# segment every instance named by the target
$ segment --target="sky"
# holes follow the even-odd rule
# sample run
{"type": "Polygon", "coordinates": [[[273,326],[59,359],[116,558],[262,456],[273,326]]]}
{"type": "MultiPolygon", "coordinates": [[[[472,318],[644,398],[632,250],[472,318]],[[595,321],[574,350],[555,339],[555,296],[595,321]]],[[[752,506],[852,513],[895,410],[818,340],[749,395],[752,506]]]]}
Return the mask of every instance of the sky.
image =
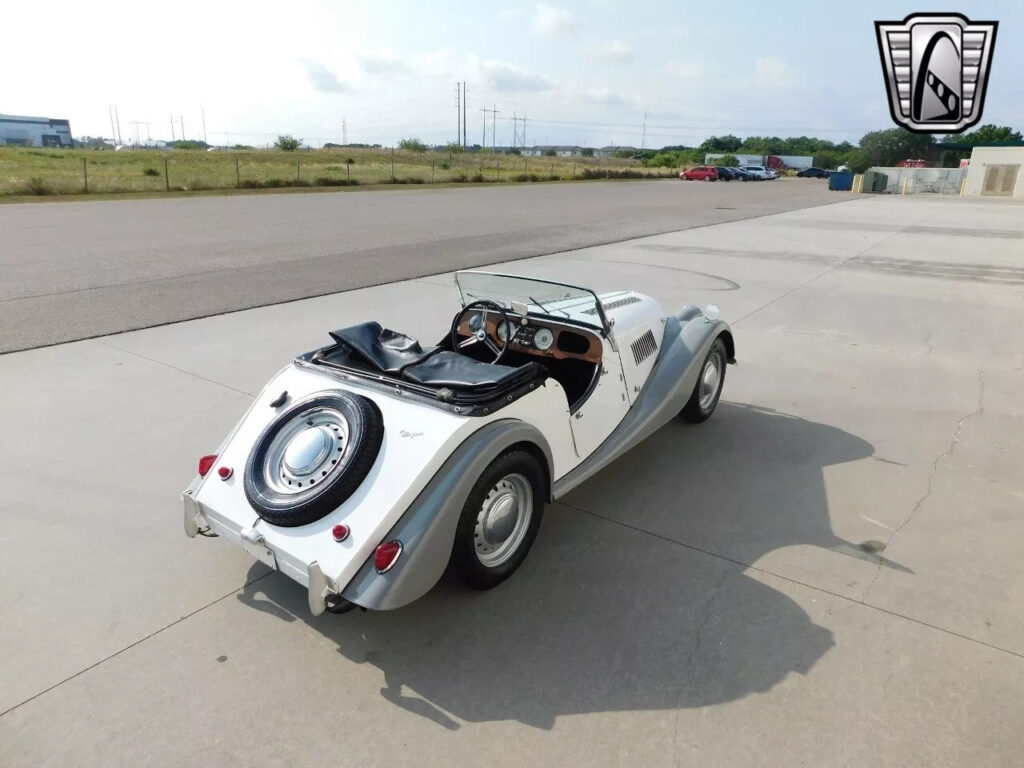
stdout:
{"type": "Polygon", "coordinates": [[[466,81],[468,142],[479,143],[486,118],[486,143],[512,144],[514,117],[525,117],[526,144],[630,145],[635,146],[696,145],[710,135],[805,135],[856,142],[867,131],[892,127],[872,22],[899,19],[912,12],[957,10],[972,19],[1000,21],[982,122],[1024,127],[1024,2],[969,2],[931,7],[888,1],[832,2],[795,0],[728,2],[569,0],[515,3],[325,0],[141,3],[111,7],[51,0],[45,4],[11,3],[0,15],[0,113],[68,118],[74,135],[111,135],[110,106],[116,105],[122,138],[171,139],[171,115],[176,137],[200,138],[205,134],[210,144],[267,144],[285,132],[316,146],[327,141],[390,144],[409,136],[434,144],[457,139],[456,81],[466,81]],[[498,109],[496,123],[480,109],[498,109]]]}

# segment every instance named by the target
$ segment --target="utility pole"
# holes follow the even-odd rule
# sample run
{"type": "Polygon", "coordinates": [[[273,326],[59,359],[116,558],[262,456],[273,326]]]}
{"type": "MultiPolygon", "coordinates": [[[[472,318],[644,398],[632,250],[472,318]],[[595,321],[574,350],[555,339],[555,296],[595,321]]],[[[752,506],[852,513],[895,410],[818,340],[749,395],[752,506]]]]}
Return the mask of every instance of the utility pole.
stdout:
{"type": "Polygon", "coordinates": [[[207,136],[205,122],[205,115],[203,106],[201,104],[201,116],[203,135],[203,140],[204,144],[208,143],[207,140],[207,136]]]}
{"type": "Polygon", "coordinates": [[[175,126],[173,116],[171,113],[170,118],[170,124],[172,136],[172,142],[176,141],[175,130],[175,126]]]}
{"type": "Polygon", "coordinates": [[[455,94],[456,96],[455,103],[457,115],[457,128],[456,143],[461,143],[462,135],[462,110],[460,84],[457,80],[455,83],[455,94]]]}
{"type": "Polygon", "coordinates": [[[519,143],[518,126],[518,120],[517,115],[515,112],[512,119],[513,123],[513,133],[512,146],[513,148],[518,147],[519,143]]]}
{"type": "Polygon", "coordinates": [[[496,108],[496,103],[492,108],[492,151],[496,149],[496,115],[500,112],[496,108]]]}
{"type": "Polygon", "coordinates": [[[647,114],[645,111],[644,115],[642,133],[642,149],[646,149],[646,128],[647,114]]]}
{"type": "Polygon", "coordinates": [[[114,122],[113,109],[112,105],[108,105],[108,111],[111,123],[112,133],[112,139],[116,145],[117,143],[117,138],[115,126],[114,122]]]}
{"type": "Polygon", "coordinates": [[[347,121],[345,117],[343,117],[342,126],[342,141],[343,145],[348,145],[347,136],[347,121]]]}
{"type": "Polygon", "coordinates": [[[466,119],[466,110],[467,106],[466,91],[466,82],[462,81],[462,107],[463,111],[462,118],[462,144],[465,148],[467,144],[466,119]]]}
{"type": "Polygon", "coordinates": [[[485,108],[480,108],[480,110],[483,114],[483,124],[482,137],[481,148],[485,147],[486,139],[486,115],[489,110],[485,108]]]}
{"type": "Polygon", "coordinates": [[[521,139],[522,143],[521,145],[525,150],[526,144],[526,127],[527,117],[525,113],[522,119],[522,134],[521,139]]]}
{"type": "Polygon", "coordinates": [[[114,106],[114,115],[117,126],[117,144],[122,144],[122,137],[121,130],[117,108],[118,107],[114,106]]]}
{"type": "Polygon", "coordinates": [[[182,140],[185,140],[185,136],[184,125],[183,116],[179,115],[180,126],[181,130],[181,136],[182,140]]]}

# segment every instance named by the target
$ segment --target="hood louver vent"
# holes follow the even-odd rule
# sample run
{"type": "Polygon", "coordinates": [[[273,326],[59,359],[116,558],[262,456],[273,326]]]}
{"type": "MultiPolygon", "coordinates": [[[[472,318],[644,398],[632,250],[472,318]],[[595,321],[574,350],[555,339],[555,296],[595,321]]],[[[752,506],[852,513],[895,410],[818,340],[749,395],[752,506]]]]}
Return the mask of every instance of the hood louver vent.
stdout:
{"type": "Polygon", "coordinates": [[[652,331],[649,330],[633,342],[631,346],[634,355],[635,363],[638,365],[657,351],[657,345],[652,331]]]}
{"type": "MultiPolygon", "coordinates": [[[[627,296],[622,298],[611,301],[607,303],[600,304],[605,312],[620,307],[641,302],[641,299],[635,296],[627,296]]],[[[584,311],[585,314],[595,315],[599,312],[596,307],[584,311]]]]}

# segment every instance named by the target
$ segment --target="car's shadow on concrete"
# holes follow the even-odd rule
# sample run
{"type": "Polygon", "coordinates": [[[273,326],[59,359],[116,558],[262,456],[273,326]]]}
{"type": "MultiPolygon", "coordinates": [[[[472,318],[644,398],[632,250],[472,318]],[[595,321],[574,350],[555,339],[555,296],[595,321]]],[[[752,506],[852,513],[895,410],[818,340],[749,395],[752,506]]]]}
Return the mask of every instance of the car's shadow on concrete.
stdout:
{"type": "Polygon", "coordinates": [[[558,716],[590,712],[702,707],[766,691],[792,673],[804,674],[833,646],[831,631],[816,625],[794,601],[742,566],[774,548],[802,543],[835,548],[841,542],[831,532],[822,468],[873,455],[871,444],[838,428],[754,407],[722,403],[711,422],[696,428],[673,422],[559,504],[549,505],[539,537],[522,568],[499,588],[483,593],[464,591],[449,574],[425,597],[402,610],[310,617],[303,588],[276,572],[253,583],[239,597],[245,603],[290,621],[303,620],[327,637],[347,660],[378,666],[386,682],[380,693],[391,702],[453,730],[463,721],[516,720],[548,730],[558,716]],[[721,558],[678,543],[698,539],[700,549],[715,551],[706,538],[738,537],[740,557],[721,558]]]}

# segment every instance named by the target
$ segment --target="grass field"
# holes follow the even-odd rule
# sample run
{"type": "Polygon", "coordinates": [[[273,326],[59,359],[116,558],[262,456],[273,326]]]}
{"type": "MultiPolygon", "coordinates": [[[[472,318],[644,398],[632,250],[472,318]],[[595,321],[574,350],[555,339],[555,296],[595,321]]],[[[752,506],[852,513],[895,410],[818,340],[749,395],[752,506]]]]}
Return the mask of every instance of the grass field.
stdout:
{"type": "Polygon", "coordinates": [[[292,152],[273,151],[131,150],[77,150],[0,147],[0,196],[142,193],[182,192],[219,189],[396,184],[519,182],[599,178],[657,178],[675,176],[675,170],[643,168],[637,161],[611,158],[533,158],[485,153],[418,152],[364,149],[307,150],[292,152]]]}

